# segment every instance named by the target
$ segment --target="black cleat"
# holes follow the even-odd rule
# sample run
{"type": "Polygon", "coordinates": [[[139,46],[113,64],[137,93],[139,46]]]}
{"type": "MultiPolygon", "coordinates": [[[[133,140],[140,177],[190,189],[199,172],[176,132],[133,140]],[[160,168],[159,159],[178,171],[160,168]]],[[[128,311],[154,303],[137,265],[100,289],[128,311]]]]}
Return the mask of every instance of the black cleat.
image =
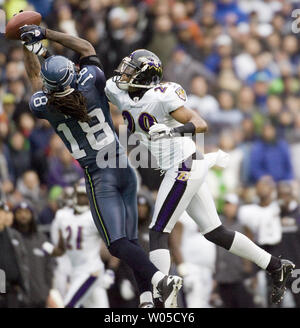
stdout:
{"type": "Polygon", "coordinates": [[[162,298],[163,303],[165,308],[177,308],[177,295],[182,286],[182,282],[183,282],[182,278],[175,276],[169,275],[171,276],[166,276],[158,283],[157,288],[157,289],[162,298]]]}
{"type": "Polygon", "coordinates": [[[285,286],[288,278],[290,277],[292,272],[295,267],[295,266],[292,262],[288,260],[282,259],[281,262],[281,267],[278,269],[270,273],[272,281],[271,302],[275,304],[279,304],[282,301],[286,288],[285,286]]]}

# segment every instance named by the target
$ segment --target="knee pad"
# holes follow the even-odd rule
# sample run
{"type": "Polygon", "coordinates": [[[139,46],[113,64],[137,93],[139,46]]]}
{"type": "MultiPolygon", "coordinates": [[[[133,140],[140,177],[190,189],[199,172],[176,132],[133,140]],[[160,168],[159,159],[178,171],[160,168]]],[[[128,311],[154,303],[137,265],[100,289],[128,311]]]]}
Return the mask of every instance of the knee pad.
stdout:
{"type": "Polygon", "coordinates": [[[210,241],[221,247],[222,247],[228,250],[230,249],[234,239],[235,232],[226,228],[222,225],[220,226],[208,233],[204,235],[205,238],[210,241]]]}
{"type": "Polygon", "coordinates": [[[160,232],[150,229],[149,233],[150,241],[150,251],[152,251],[158,249],[168,249],[168,243],[169,233],[160,232]]]}

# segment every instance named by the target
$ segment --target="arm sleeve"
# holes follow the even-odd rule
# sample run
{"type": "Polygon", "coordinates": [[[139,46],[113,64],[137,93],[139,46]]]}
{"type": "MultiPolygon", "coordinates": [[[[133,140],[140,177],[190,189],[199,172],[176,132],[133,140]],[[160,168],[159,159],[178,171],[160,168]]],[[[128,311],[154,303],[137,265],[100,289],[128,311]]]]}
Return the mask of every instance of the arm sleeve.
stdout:
{"type": "Polygon", "coordinates": [[[84,68],[83,67],[83,66],[90,65],[99,67],[102,71],[103,69],[103,67],[101,62],[98,56],[97,55],[94,55],[90,56],[82,57],[79,62],[80,69],[84,68]]]}

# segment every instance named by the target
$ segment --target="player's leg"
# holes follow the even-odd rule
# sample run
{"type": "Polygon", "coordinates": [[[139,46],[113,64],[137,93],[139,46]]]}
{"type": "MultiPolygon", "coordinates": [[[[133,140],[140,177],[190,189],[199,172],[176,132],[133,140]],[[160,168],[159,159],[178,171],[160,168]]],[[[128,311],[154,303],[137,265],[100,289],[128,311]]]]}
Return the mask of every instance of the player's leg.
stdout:
{"type": "Polygon", "coordinates": [[[149,227],[150,229],[150,259],[160,270],[166,274],[168,274],[170,267],[170,256],[168,244],[169,235],[178,220],[190,202],[194,194],[198,191],[199,187],[203,181],[207,171],[207,167],[205,161],[194,161],[189,159],[182,164],[188,163],[180,168],[174,168],[167,171],[158,191],[152,221],[149,227]]]}
{"type": "MultiPolygon", "coordinates": [[[[151,224],[149,225],[150,230],[149,234],[150,238],[150,259],[163,273],[168,274],[170,269],[170,254],[168,244],[169,235],[177,221],[185,210],[194,194],[198,191],[199,186],[202,182],[207,171],[207,167],[205,161],[195,161],[188,159],[181,168],[171,169],[167,171],[158,191],[154,212],[151,224]]],[[[154,296],[156,305],[159,306],[159,300],[160,296],[157,290],[154,289],[154,296]]]]}
{"type": "MultiPolygon", "coordinates": [[[[138,224],[137,201],[137,182],[136,175],[132,169],[128,168],[124,174],[123,188],[121,190],[121,196],[123,200],[126,213],[126,235],[130,242],[139,247],[140,247],[138,240],[138,224]]],[[[152,286],[151,281],[145,280],[141,274],[137,271],[133,270],[134,275],[136,280],[139,291],[140,299],[140,307],[153,307],[152,286]]]]}
{"type": "Polygon", "coordinates": [[[83,273],[73,278],[72,279],[71,284],[67,294],[64,300],[65,307],[68,308],[76,308],[83,304],[84,302],[89,296],[93,289],[93,287],[96,283],[98,276],[96,275],[92,275],[89,273],[83,273]]]}
{"type": "Polygon", "coordinates": [[[293,264],[291,262],[277,258],[259,247],[244,235],[239,232],[230,230],[222,225],[217,213],[213,198],[206,183],[203,183],[200,187],[198,192],[194,196],[187,209],[187,213],[192,217],[199,227],[202,234],[210,241],[234,254],[253,262],[263,269],[268,271],[271,274],[273,282],[273,301],[276,302],[280,301],[284,291],[284,286],[293,268],[293,264]],[[281,275],[283,275],[283,281],[281,281],[281,275]]]}
{"type": "Polygon", "coordinates": [[[116,178],[117,172],[115,169],[108,169],[104,172],[91,174],[86,168],[87,191],[90,201],[92,215],[98,229],[111,254],[127,263],[133,270],[139,273],[143,280],[150,281],[153,286],[162,286],[167,306],[172,308],[174,299],[177,295],[177,290],[178,286],[181,282],[181,278],[177,277],[167,277],[160,271],[156,268],[142,248],[129,241],[126,234],[126,210],[119,189],[119,182],[121,175],[116,178]],[[165,283],[167,279],[172,286],[172,293],[169,293],[165,283]]]}

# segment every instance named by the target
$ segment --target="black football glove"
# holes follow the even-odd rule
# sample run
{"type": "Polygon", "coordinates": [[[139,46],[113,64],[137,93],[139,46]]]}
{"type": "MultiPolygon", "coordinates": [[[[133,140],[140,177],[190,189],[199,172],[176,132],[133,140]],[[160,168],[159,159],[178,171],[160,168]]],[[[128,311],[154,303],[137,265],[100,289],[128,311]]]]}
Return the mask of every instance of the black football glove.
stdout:
{"type": "Polygon", "coordinates": [[[40,26],[34,25],[24,25],[24,26],[20,28],[21,38],[21,40],[25,42],[25,45],[31,45],[42,40],[46,38],[46,28],[40,26]]]}

